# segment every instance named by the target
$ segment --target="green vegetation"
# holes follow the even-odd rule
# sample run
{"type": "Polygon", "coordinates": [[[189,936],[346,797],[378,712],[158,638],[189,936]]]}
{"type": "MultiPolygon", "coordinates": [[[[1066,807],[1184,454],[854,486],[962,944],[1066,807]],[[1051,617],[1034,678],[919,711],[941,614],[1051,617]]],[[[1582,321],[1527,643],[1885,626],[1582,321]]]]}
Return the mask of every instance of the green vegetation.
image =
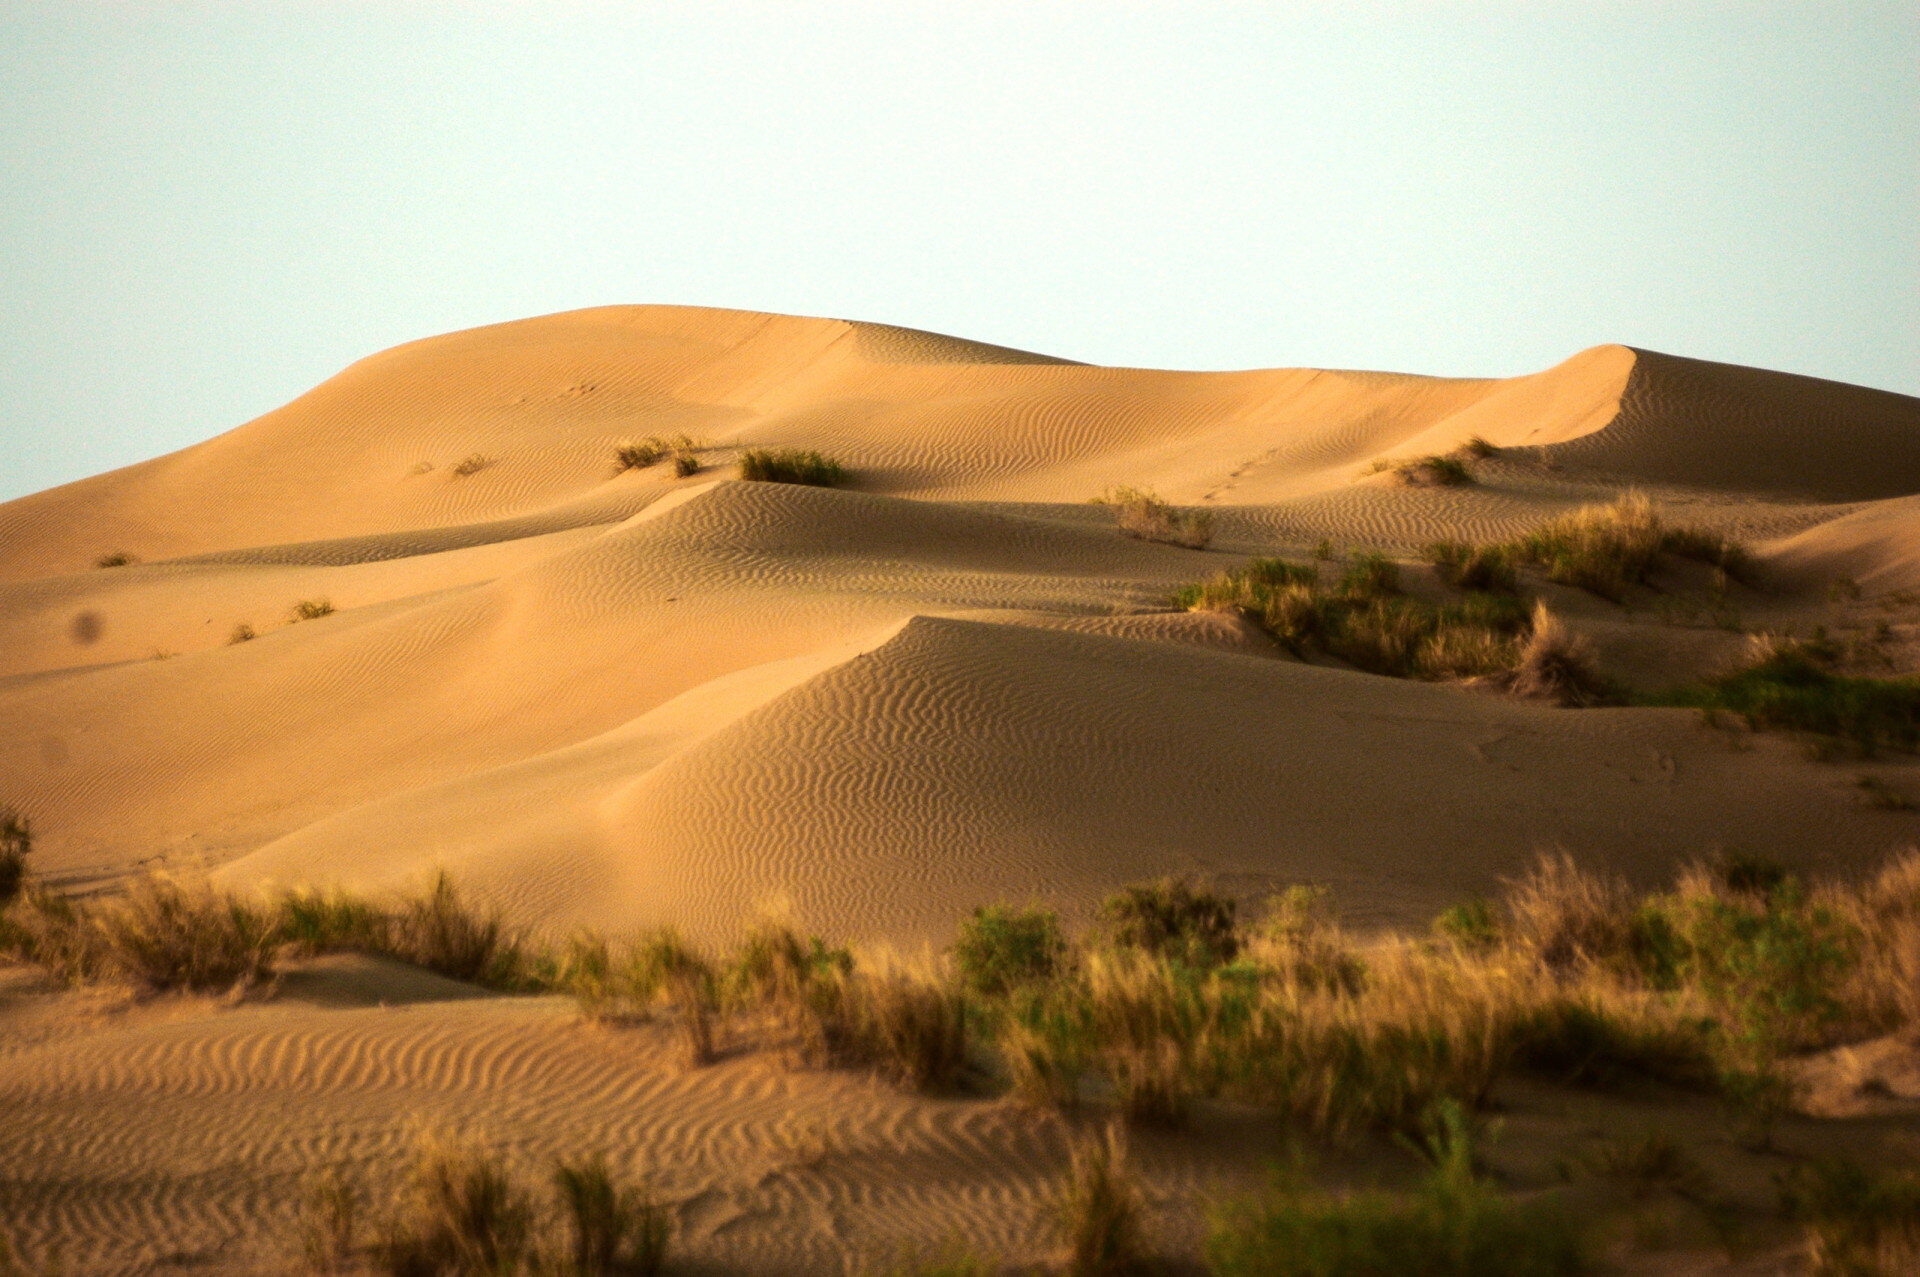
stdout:
{"type": "Polygon", "coordinates": [[[1195,892],[1184,878],[1164,878],[1155,882],[1131,885],[1102,902],[1101,912],[1115,946],[1193,967],[1213,967],[1233,960],[1241,948],[1235,924],[1236,902],[1205,891],[1195,892]]]}
{"type": "Polygon", "coordinates": [[[286,617],[289,624],[318,619],[332,614],[335,609],[326,597],[298,601],[290,607],[286,617]]]}
{"type": "Polygon", "coordinates": [[[1837,652],[1820,643],[1781,643],[1761,651],[1753,662],[1696,686],[1671,691],[1653,699],[1655,703],[1696,707],[1709,712],[1727,711],[1740,715],[1755,727],[1796,730],[1850,742],[1867,755],[1884,745],[1907,751],[1920,745],[1920,678],[1877,679],[1839,675],[1829,668],[1837,652]]]}
{"type": "Polygon", "coordinates": [[[1190,610],[1238,611],[1252,619],[1299,656],[1314,648],[1366,671],[1393,676],[1430,679],[1498,674],[1515,668],[1530,621],[1526,605],[1509,594],[1470,592],[1457,602],[1437,604],[1401,593],[1398,566],[1380,554],[1365,554],[1351,560],[1345,573],[1330,587],[1321,581],[1317,567],[1258,557],[1242,569],[1222,573],[1175,591],[1174,604],[1190,610]]]}
{"type": "Polygon", "coordinates": [[[850,476],[840,464],[816,451],[792,449],[749,449],[742,453],[740,460],[740,477],[744,480],[819,486],[836,486],[847,482],[850,476]]]}
{"type": "Polygon", "coordinates": [[[1492,593],[1515,593],[1518,587],[1511,550],[1497,546],[1476,546],[1455,542],[1441,542],[1429,545],[1424,552],[1429,561],[1434,563],[1444,581],[1459,589],[1492,593]]]}
{"type": "Polygon", "coordinates": [[[1280,1176],[1266,1195],[1230,1207],[1217,1218],[1207,1251],[1212,1272],[1221,1277],[1370,1277],[1381,1274],[1407,1274],[1425,1277],[1558,1277],[1587,1271],[1589,1262],[1571,1215],[1554,1200],[1513,1203],[1476,1174],[1468,1119],[1458,1104],[1442,1104],[1432,1114],[1422,1149],[1432,1167],[1410,1198],[1374,1189],[1337,1197],[1314,1190],[1300,1173],[1280,1176]]]}
{"type": "Polygon", "coordinates": [[[1113,508],[1117,527],[1125,536],[1203,550],[1212,540],[1213,515],[1206,511],[1184,512],[1160,500],[1151,490],[1122,486],[1110,490],[1093,502],[1113,508]]]}
{"type": "Polygon", "coordinates": [[[954,951],[961,981],[968,990],[987,997],[999,997],[1025,985],[1050,980],[1064,971],[1070,950],[1055,912],[1037,906],[1022,909],[1003,905],[979,907],[961,924],[954,951]]]}

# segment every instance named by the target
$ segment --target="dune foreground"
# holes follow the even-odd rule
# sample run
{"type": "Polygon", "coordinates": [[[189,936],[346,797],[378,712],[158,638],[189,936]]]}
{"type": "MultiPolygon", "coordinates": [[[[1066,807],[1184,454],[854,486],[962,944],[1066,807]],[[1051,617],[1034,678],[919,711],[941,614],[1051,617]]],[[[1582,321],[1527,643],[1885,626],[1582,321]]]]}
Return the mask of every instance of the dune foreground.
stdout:
{"type": "MultiPolygon", "coordinates": [[[[1920,399],[1607,345],[1530,376],[1493,381],[1298,369],[1203,373],[1105,368],[867,323],[648,305],[586,310],[436,337],[370,356],[277,411],[182,452],[0,505],[0,799],[32,820],[34,873],[63,890],[108,894],[143,870],[203,871],[223,890],[414,891],[445,869],[469,895],[543,935],[670,926],[719,946],[769,907],[840,944],[937,949],[975,906],[1039,901],[1077,925],[1123,883],[1182,874],[1250,904],[1298,883],[1325,884],[1351,928],[1421,930],[1448,904],[1491,894],[1553,848],[1645,890],[1718,853],[1760,858],[1810,876],[1860,875],[1916,841],[1920,775],[1907,751],[1821,762],[1800,739],[1642,702],[1734,666],[1764,633],[1837,644],[1844,669],[1890,679],[1920,669],[1920,399]],[[1734,575],[1676,558],[1614,598],[1530,574],[1524,586],[1591,645],[1613,694],[1584,709],[1509,694],[1497,680],[1390,678],[1274,637],[1246,614],[1175,607],[1174,591],[1262,555],[1339,573],[1372,552],[1396,561],[1411,596],[1445,594],[1422,550],[1434,541],[1501,542],[1632,491],[1672,523],[1744,543],[1750,564],[1734,575]],[[1129,486],[1212,522],[1204,548],[1122,533],[1103,495],[1129,486]],[[834,487],[741,480],[749,448],[817,450],[847,471],[834,487]],[[621,466],[621,444],[659,436],[687,460],[621,466]],[[1419,461],[1470,456],[1470,482],[1422,482],[1419,461]]],[[[1043,1206],[1066,1160],[1066,1124],[1001,1100],[917,1098],[844,1073],[790,1073],[749,1052],[688,1073],[656,1032],[586,1024],[558,997],[495,997],[379,959],[333,957],[301,966],[268,1001],[121,1003],[0,969],[0,1211],[25,1255],[61,1254],[68,1272],[264,1271],[303,1174],[392,1157],[422,1123],[473,1131],[528,1160],[563,1147],[647,1148],[697,1272],[867,1272],[952,1239],[1034,1263],[1050,1244],[1043,1206]]],[[[1258,1184],[1282,1137],[1268,1117],[1211,1113],[1135,1147],[1169,1253],[1197,1255],[1207,1200],[1258,1184]]],[[[1517,1166],[1581,1122],[1712,1123],[1672,1099],[1548,1099],[1514,1096],[1517,1166]]],[[[1896,1141],[1913,1115],[1890,1097],[1870,1131],[1795,1118],[1811,1147],[1896,1141]]],[[[1730,1175],[1764,1197],[1766,1164],[1739,1154],[1730,1175]]]]}

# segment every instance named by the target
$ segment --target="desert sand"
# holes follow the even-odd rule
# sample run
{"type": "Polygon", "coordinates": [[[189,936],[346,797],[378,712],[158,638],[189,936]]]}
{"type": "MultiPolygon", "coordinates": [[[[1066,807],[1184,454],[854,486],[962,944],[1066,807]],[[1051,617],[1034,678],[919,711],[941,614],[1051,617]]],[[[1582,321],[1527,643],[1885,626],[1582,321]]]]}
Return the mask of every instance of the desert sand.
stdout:
{"type": "MultiPolygon", "coordinates": [[[[232,890],[307,885],[405,891],[444,867],[473,895],[548,933],[672,924],[717,942],[769,903],[843,943],[937,947],[974,905],[1038,899],[1077,919],[1123,882],[1182,872],[1251,901],[1293,882],[1327,883],[1355,926],[1415,926],[1557,847],[1649,886],[1687,859],[1737,849],[1815,873],[1855,871],[1916,840],[1914,816],[1861,803],[1856,771],[1920,791],[1908,756],[1835,770],[1780,734],[1728,734],[1679,709],[1573,709],[1299,660],[1237,618],[1173,610],[1171,589],[1257,555],[1380,550],[1412,564],[1427,541],[1512,537],[1560,513],[1637,488],[1671,517],[1745,539],[1761,584],[1732,586],[1733,623],[1541,587],[1623,684],[1654,690],[1731,660],[1754,632],[1891,625],[1890,669],[1920,661],[1920,401],[1880,391],[1608,345],[1506,381],[1296,369],[1201,373],[1096,367],[878,324],[641,305],[573,312],[426,339],[371,356],[278,410],[184,451],[0,505],[0,795],[33,819],[38,873],[70,888],[107,889],[142,868],[204,869],[232,890]],[[1216,516],[1207,550],[1123,538],[1095,497],[1125,484],[1216,516]],[[747,446],[818,448],[852,472],[837,490],[739,481],[734,458],[747,446]],[[1405,487],[1379,465],[1452,450],[1475,438],[1500,450],[1467,488],[1405,487]],[[699,443],[699,471],[616,468],[621,441],[686,433],[699,443]],[[331,614],[292,623],[293,604],[325,599],[331,614]]],[[[83,1272],[149,1271],[170,1259],[247,1272],[288,1217],[288,1185],[321,1163],[380,1164],[423,1121],[483,1132],[518,1156],[587,1143],[640,1151],[677,1205],[687,1252],[716,1271],[838,1272],[951,1237],[1029,1258],[1046,1246],[1038,1204],[1064,1153],[1058,1124],[997,1102],[917,1099],[846,1075],[787,1073],[751,1056],[687,1075],[652,1038],[585,1025],[562,999],[493,998],[371,958],[304,967],[268,1002],[120,1005],[39,991],[21,974],[0,991],[0,1200],[26,1247],[83,1272]]],[[[1192,1201],[1259,1176],[1260,1123],[1222,1120],[1217,1130],[1152,1138],[1141,1151],[1175,1234],[1200,1228],[1192,1201]]],[[[1677,576],[1661,597],[1692,599],[1700,582],[1677,576]]]]}

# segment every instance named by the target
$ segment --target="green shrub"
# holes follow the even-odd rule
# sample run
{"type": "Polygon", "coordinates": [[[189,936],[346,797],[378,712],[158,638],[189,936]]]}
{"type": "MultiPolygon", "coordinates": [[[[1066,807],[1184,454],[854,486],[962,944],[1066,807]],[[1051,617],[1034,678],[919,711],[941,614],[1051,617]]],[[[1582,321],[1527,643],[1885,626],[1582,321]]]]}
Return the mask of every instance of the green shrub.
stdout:
{"type": "Polygon", "coordinates": [[[975,909],[970,917],[961,924],[954,951],[961,980],[966,988],[987,997],[1000,997],[1021,986],[1050,979],[1065,969],[1069,949],[1054,911],[1037,906],[1023,908],[995,905],[975,909]]]}
{"type": "Polygon", "coordinates": [[[1385,555],[1375,552],[1357,556],[1352,559],[1347,570],[1336,587],[1339,594],[1353,600],[1372,601],[1396,594],[1399,590],[1399,566],[1385,555]]]}
{"type": "Polygon", "coordinates": [[[1410,1197],[1370,1189],[1338,1197],[1315,1191],[1299,1174],[1279,1177],[1265,1196],[1231,1205],[1217,1216],[1207,1249],[1211,1271],[1219,1277],[1383,1277],[1388,1274],[1421,1277],[1557,1277],[1585,1272],[1589,1265],[1578,1231],[1569,1214],[1552,1201],[1511,1203],[1475,1174],[1465,1115],[1457,1106],[1444,1106],[1428,1140],[1433,1167],[1410,1197]]]}
{"type": "Polygon", "coordinates": [[[561,1213],[570,1230],[567,1277],[653,1277],[665,1270],[670,1237],[669,1218],[644,1185],[626,1187],[615,1182],[604,1158],[599,1156],[558,1164],[553,1178],[561,1213]]]}
{"type": "Polygon", "coordinates": [[[1833,674],[1805,644],[1781,646],[1750,664],[1695,687],[1680,689],[1655,699],[1658,703],[1737,713],[1756,727],[1803,731],[1849,741],[1868,754],[1883,744],[1910,751],[1920,744],[1920,678],[1874,679],[1833,674]]]}
{"type": "Polygon", "coordinates": [[[0,910],[4,910],[19,896],[26,878],[28,857],[32,850],[32,832],[30,822],[27,817],[12,807],[0,803],[0,910]]]}
{"type": "Polygon", "coordinates": [[[1437,933],[1468,950],[1484,951],[1494,949],[1503,939],[1503,931],[1494,913],[1492,903],[1482,897],[1448,906],[1435,920],[1434,926],[1437,933]]]}
{"type": "Polygon", "coordinates": [[[1103,901],[1100,912],[1114,944],[1199,968],[1230,962],[1239,954],[1241,944],[1235,920],[1236,902],[1208,891],[1196,891],[1185,878],[1166,877],[1153,882],[1131,884],[1103,901]]]}
{"type": "Polygon", "coordinates": [[[288,623],[296,623],[321,618],[332,614],[335,610],[330,601],[324,598],[299,601],[291,606],[287,615],[288,623]]]}
{"type": "Polygon", "coordinates": [[[1208,511],[1184,512],[1161,500],[1150,490],[1122,486],[1111,490],[1096,501],[1114,509],[1118,528],[1127,536],[1197,549],[1204,549],[1212,541],[1213,515],[1208,511]]]}
{"type": "Polygon", "coordinates": [[[846,482],[850,476],[841,465],[816,451],[789,449],[748,449],[740,458],[741,478],[745,480],[820,486],[835,486],[846,482]]]}

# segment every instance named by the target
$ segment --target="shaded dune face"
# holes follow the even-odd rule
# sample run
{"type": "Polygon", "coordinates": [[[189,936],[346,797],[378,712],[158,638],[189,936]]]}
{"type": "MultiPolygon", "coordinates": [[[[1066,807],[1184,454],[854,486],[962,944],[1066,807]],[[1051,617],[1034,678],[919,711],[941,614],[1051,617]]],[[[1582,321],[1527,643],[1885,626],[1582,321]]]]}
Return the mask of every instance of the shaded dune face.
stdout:
{"type": "Polygon", "coordinates": [[[1501,538],[1630,485],[1755,541],[1784,584],[1820,585],[1841,570],[1887,591],[1920,584],[1920,403],[1902,396],[1603,345],[1528,377],[1471,380],[1291,369],[1204,373],[1105,368],[880,325],[676,307],[609,307],[440,336],[367,358],[285,407],[192,449],[0,506],[0,794],[26,808],[41,833],[37,862],[56,877],[109,880],[139,864],[203,862],[236,888],[288,882],[406,888],[439,866],[534,924],[622,929],[667,921],[719,938],[768,900],[845,939],[935,940],[974,904],[1039,896],[1075,912],[1125,881],[1167,872],[1200,873],[1250,898],[1296,880],[1326,881],[1359,918],[1409,920],[1518,871],[1539,848],[1560,845],[1647,882],[1722,845],[1825,866],[1868,862],[1899,836],[1782,740],[1739,751],[1677,711],[1564,711],[1298,663],[1237,618],[1172,612],[1172,588],[1260,553],[1304,557],[1316,542],[1407,555],[1429,540],[1501,538]],[[1089,499],[1120,483],[1151,488],[1216,520],[1206,552],[1125,538],[1089,499]],[[733,481],[744,446],[819,448],[853,472],[846,491],[733,481]],[[1504,450],[1469,488],[1411,488],[1376,470],[1481,439],[1504,450]],[[697,473],[615,468],[620,441],[685,433],[699,446],[697,473]],[[332,613],[293,623],[292,605],[325,600],[332,613]]]}

